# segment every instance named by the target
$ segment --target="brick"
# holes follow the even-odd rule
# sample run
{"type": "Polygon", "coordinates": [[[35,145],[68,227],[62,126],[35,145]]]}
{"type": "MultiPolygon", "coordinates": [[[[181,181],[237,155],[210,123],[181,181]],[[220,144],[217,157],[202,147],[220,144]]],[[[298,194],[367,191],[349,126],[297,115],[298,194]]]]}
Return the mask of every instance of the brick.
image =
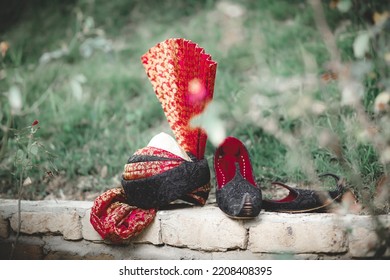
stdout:
{"type": "MultiPolygon", "coordinates": [[[[22,201],[22,232],[14,257],[24,259],[164,259],[323,259],[376,258],[390,256],[390,248],[385,249],[382,256],[375,255],[382,242],[375,232],[376,224],[371,216],[324,214],[290,214],[262,212],[256,219],[245,221],[234,220],[227,217],[214,205],[159,211],[153,223],[127,245],[116,246],[103,243],[101,238],[90,224],[89,218],[92,202],[64,201],[22,201]]],[[[17,229],[17,200],[0,200],[0,258],[9,258],[10,249],[17,229]]],[[[384,227],[385,233],[390,231],[390,215],[376,216],[384,227]]]]}
{"type": "MultiPolygon", "coordinates": [[[[41,246],[33,244],[24,244],[19,242],[15,247],[13,254],[12,259],[17,260],[39,260],[43,258],[43,251],[41,246]]],[[[12,258],[11,257],[12,245],[12,243],[5,243],[1,244],[0,242],[0,259],[4,259],[3,260],[12,258]]]]}
{"type": "Polygon", "coordinates": [[[348,251],[348,243],[345,231],[335,223],[335,216],[331,214],[289,214],[261,213],[258,222],[249,228],[249,250],[255,253],[291,253],[295,254],[310,253],[341,253],[348,251]]]}
{"type": "Polygon", "coordinates": [[[28,244],[17,244],[15,248],[14,257],[14,259],[25,260],[39,260],[43,258],[43,252],[42,247],[38,245],[28,244]]]}
{"type": "MultiPolygon", "coordinates": [[[[79,215],[75,211],[67,213],[36,212],[21,212],[21,219],[22,220],[21,227],[21,232],[28,234],[51,233],[59,233],[63,235],[65,239],[73,240],[77,240],[82,238],[82,233],[80,219],[79,215]]],[[[14,214],[11,218],[10,223],[12,229],[16,232],[18,228],[18,215],[14,214]]]]}
{"type": "Polygon", "coordinates": [[[10,230],[9,227],[9,223],[8,219],[3,219],[0,215],[0,238],[2,238],[4,239],[8,238],[10,230]]]}
{"type": "MultiPolygon", "coordinates": [[[[60,236],[45,236],[42,238],[45,243],[44,249],[47,254],[45,259],[63,259],[74,260],[83,259],[87,256],[107,254],[111,255],[115,252],[118,247],[106,245],[107,244],[89,242],[85,240],[71,241],[66,241],[60,236]]],[[[121,246],[118,248],[123,248],[121,246]]]]}
{"type": "MultiPolygon", "coordinates": [[[[14,250],[12,259],[27,260],[33,259],[35,260],[43,258],[43,249],[44,243],[40,237],[30,236],[25,236],[21,235],[19,238],[14,250]]],[[[15,243],[16,235],[11,235],[8,239],[4,240],[0,240],[0,259],[10,259],[11,255],[12,247],[15,243]]]]}
{"type": "Polygon", "coordinates": [[[96,241],[103,241],[102,237],[100,236],[96,230],[95,230],[90,222],[90,217],[91,209],[87,209],[85,213],[81,220],[82,230],[82,235],[85,240],[96,241]]]}
{"type": "Polygon", "coordinates": [[[0,217],[5,218],[3,219],[9,218],[13,215],[12,214],[16,212],[17,208],[18,201],[16,200],[4,199],[0,199],[0,217]]]}
{"type": "Polygon", "coordinates": [[[210,259],[210,253],[192,250],[185,248],[178,248],[170,246],[156,246],[149,244],[139,244],[119,245],[119,246],[100,243],[89,242],[85,240],[70,242],[66,242],[59,236],[45,236],[43,239],[45,243],[44,249],[47,254],[46,259],[118,259],[145,260],[166,260],[189,259],[210,259]]]}
{"type": "Polygon", "coordinates": [[[161,236],[161,231],[159,215],[158,213],[157,215],[153,222],[146,228],[136,237],[134,238],[132,242],[135,243],[150,243],[155,245],[159,245],[163,244],[161,236]]]}
{"type": "Polygon", "coordinates": [[[81,255],[69,253],[67,252],[50,252],[45,256],[45,260],[113,260],[115,259],[113,255],[109,254],[86,255],[81,256],[81,255]]]}
{"type": "Polygon", "coordinates": [[[243,226],[242,222],[228,218],[218,208],[209,206],[202,207],[195,207],[184,209],[180,209],[173,211],[160,211],[162,241],[166,244],[178,247],[187,247],[194,250],[213,251],[225,251],[229,249],[245,249],[247,241],[247,231],[243,226]]]}
{"type": "MultiPolygon", "coordinates": [[[[21,203],[21,212],[43,212],[60,213],[77,212],[81,216],[84,214],[86,210],[91,208],[93,203],[92,201],[79,201],[53,200],[31,201],[27,201],[23,200],[21,203]]],[[[17,200],[0,199],[0,211],[3,215],[1,216],[8,218],[14,214],[18,212],[17,206],[18,204],[17,200]]]]}

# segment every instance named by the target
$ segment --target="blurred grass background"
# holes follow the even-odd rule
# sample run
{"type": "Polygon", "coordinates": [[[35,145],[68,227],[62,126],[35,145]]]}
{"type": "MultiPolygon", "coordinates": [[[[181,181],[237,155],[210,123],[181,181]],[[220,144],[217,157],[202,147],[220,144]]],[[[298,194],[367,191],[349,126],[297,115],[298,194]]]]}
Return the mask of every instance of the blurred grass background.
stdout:
{"type": "MultiPolygon", "coordinates": [[[[330,57],[320,33],[316,28],[312,10],[306,1],[298,0],[291,1],[243,0],[233,2],[208,0],[127,1],[77,0],[68,1],[50,0],[20,1],[1,4],[0,41],[6,42],[8,47],[0,61],[0,114],[1,128],[0,189],[1,197],[16,197],[20,170],[15,163],[19,150],[29,149],[31,144],[23,142],[20,135],[36,118],[40,128],[35,134],[40,152],[34,152],[25,176],[31,179],[26,186],[22,197],[30,199],[55,198],[92,199],[104,190],[114,186],[129,156],[137,149],[145,146],[152,136],[161,131],[170,132],[162,111],[140,61],[140,56],[157,43],[171,37],[182,37],[198,43],[218,62],[214,99],[221,107],[220,114],[225,123],[227,134],[238,137],[247,145],[258,182],[267,188],[270,181],[311,182],[309,168],[317,173],[332,172],[345,178],[360,200],[369,200],[376,194],[378,181],[387,175],[388,164],[369,139],[363,136],[365,129],[358,120],[356,110],[342,103],[343,97],[336,81],[326,78],[327,70],[326,65],[330,57]]],[[[360,31],[375,27],[374,13],[383,15],[389,8],[385,1],[322,1],[329,27],[334,31],[342,58],[347,63],[361,62],[364,70],[370,60],[369,71],[362,70],[361,79],[365,87],[361,102],[372,123],[383,121],[375,116],[374,103],[379,93],[388,87],[389,63],[385,58],[388,35],[377,34],[377,40],[372,40],[363,60],[354,56],[353,44],[360,31]]],[[[208,144],[206,155],[212,167],[213,146],[208,144]]]]}

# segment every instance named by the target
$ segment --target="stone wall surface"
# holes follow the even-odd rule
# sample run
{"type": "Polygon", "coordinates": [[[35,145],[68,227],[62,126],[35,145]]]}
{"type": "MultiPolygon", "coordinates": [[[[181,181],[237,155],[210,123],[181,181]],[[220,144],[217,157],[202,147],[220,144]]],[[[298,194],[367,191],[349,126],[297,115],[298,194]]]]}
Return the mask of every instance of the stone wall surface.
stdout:
{"type": "MultiPolygon", "coordinates": [[[[287,258],[302,259],[349,259],[372,258],[390,258],[390,249],[385,247],[377,232],[379,223],[383,233],[390,234],[390,215],[377,216],[375,220],[369,216],[326,214],[293,214],[262,212],[257,218],[250,220],[234,220],[226,216],[214,205],[207,205],[203,207],[191,207],[172,210],[160,210],[151,225],[127,245],[114,245],[104,241],[90,224],[89,219],[92,202],[88,201],[21,201],[21,210],[20,237],[15,247],[14,258],[21,259],[211,259],[283,259],[287,258]]],[[[19,227],[18,201],[0,199],[0,259],[8,259],[19,227]]]]}

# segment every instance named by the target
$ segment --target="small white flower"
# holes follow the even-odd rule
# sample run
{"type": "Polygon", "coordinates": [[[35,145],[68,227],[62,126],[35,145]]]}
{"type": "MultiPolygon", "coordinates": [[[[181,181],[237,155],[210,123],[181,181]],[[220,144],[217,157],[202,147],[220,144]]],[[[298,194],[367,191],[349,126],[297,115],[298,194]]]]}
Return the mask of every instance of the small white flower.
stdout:
{"type": "Polygon", "coordinates": [[[22,109],[23,103],[22,97],[20,89],[16,86],[12,86],[9,90],[8,95],[9,102],[11,107],[12,113],[16,114],[20,113],[21,109],[22,109]]]}
{"type": "Polygon", "coordinates": [[[386,147],[381,153],[380,160],[381,158],[382,163],[386,164],[390,162],[390,147],[386,147]]]}
{"type": "Polygon", "coordinates": [[[343,86],[342,91],[342,95],[341,104],[345,106],[355,106],[362,98],[364,94],[364,86],[359,82],[354,81],[350,81],[343,86]]]}
{"type": "Polygon", "coordinates": [[[390,92],[389,92],[386,91],[381,93],[376,97],[374,105],[374,109],[375,113],[379,113],[389,111],[390,107],[390,92]]]}

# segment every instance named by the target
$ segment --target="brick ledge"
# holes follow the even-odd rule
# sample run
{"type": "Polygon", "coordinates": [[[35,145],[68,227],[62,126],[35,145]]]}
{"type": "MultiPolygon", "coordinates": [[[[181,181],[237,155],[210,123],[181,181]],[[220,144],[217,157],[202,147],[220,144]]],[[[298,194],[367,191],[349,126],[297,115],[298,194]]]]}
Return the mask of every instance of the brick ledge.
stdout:
{"type": "MultiPolygon", "coordinates": [[[[380,241],[375,232],[375,224],[370,216],[326,214],[292,214],[263,212],[255,219],[247,221],[229,219],[214,205],[159,211],[153,223],[139,236],[127,245],[118,246],[106,244],[92,227],[89,221],[90,208],[93,202],[89,201],[22,201],[22,223],[21,236],[16,254],[17,258],[52,259],[270,259],[274,258],[329,259],[373,258],[380,241]]],[[[11,245],[14,240],[17,227],[17,201],[0,199],[0,259],[8,259],[11,245]]],[[[383,215],[378,217],[385,228],[390,232],[390,215],[383,215]]],[[[390,258],[390,251],[388,247],[383,258],[390,258]]]]}

